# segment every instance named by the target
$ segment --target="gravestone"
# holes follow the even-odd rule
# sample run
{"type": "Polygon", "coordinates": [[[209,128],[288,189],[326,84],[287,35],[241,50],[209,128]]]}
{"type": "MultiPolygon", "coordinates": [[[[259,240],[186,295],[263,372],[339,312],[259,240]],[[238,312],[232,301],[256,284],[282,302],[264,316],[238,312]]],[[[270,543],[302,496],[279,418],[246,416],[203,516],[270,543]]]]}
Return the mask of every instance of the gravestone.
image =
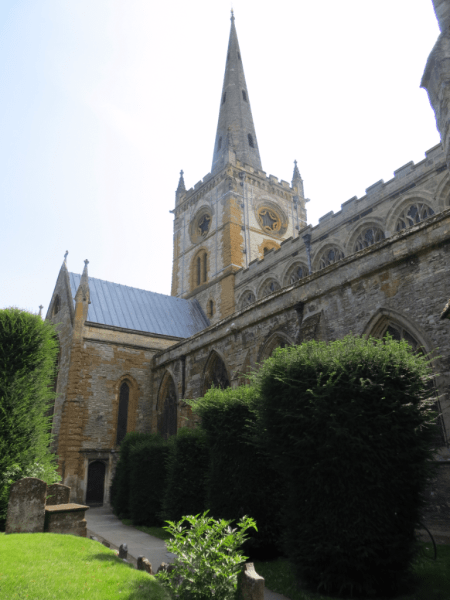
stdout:
{"type": "Polygon", "coordinates": [[[238,588],[243,599],[244,600],[264,600],[264,594],[265,582],[264,578],[257,574],[254,568],[254,563],[246,563],[238,578],[238,588]]]}
{"type": "Polygon", "coordinates": [[[46,505],[54,505],[67,504],[69,503],[70,491],[71,488],[62,484],[56,483],[57,484],[50,485],[47,489],[47,494],[46,505]]]}
{"type": "Polygon", "coordinates": [[[121,544],[119,548],[119,558],[122,559],[127,559],[128,549],[127,544],[121,544]]]}
{"type": "Polygon", "coordinates": [[[143,556],[139,556],[137,560],[137,569],[140,570],[145,571],[151,575],[153,574],[152,570],[152,566],[148,559],[143,556]]]}
{"type": "Polygon", "coordinates": [[[11,485],[7,513],[5,534],[44,532],[45,512],[45,504],[47,489],[47,484],[42,480],[35,478],[24,478],[11,485]]]}

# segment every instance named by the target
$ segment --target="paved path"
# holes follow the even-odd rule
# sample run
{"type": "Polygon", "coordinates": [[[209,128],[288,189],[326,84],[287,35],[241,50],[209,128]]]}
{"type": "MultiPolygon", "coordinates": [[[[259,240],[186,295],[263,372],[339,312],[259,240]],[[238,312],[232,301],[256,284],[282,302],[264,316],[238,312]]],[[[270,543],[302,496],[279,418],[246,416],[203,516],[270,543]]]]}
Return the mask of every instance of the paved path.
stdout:
{"type": "MultiPolygon", "coordinates": [[[[168,552],[164,541],[160,539],[140,531],[130,526],[124,525],[112,512],[109,508],[101,507],[99,508],[90,508],[86,513],[86,517],[88,533],[88,537],[92,535],[98,538],[100,542],[105,541],[109,542],[112,549],[117,550],[121,544],[126,543],[128,547],[128,559],[136,568],[137,558],[142,555],[147,558],[152,565],[154,573],[163,561],[167,563],[173,562],[175,555],[168,552]]],[[[285,596],[271,591],[265,588],[265,600],[288,600],[285,596]]]]}

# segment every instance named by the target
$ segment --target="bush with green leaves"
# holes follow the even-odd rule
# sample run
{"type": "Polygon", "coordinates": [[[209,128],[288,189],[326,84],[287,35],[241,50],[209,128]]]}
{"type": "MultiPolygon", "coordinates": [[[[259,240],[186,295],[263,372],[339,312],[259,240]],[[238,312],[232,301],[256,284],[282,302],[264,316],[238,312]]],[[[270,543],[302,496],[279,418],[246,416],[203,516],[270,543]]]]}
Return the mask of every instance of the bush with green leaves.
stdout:
{"type": "Polygon", "coordinates": [[[169,447],[167,458],[167,477],[162,506],[164,520],[178,521],[186,514],[197,514],[205,510],[205,479],[209,463],[209,452],[205,432],[199,428],[193,429],[181,428],[176,435],[170,437],[168,441],[169,447]]]}
{"type": "Polygon", "coordinates": [[[169,447],[167,442],[160,434],[147,434],[146,438],[133,446],[130,452],[130,516],[134,524],[152,527],[162,525],[163,520],[162,513],[162,503],[165,491],[167,467],[167,458],[169,447]]]}
{"type": "Polygon", "coordinates": [[[279,508],[282,503],[283,487],[279,474],[271,465],[266,451],[258,444],[255,407],[259,400],[258,391],[253,387],[246,385],[235,388],[211,388],[203,398],[190,402],[194,413],[201,417],[201,427],[207,434],[210,458],[206,490],[207,506],[214,518],[237,519],[247,514],[258,522],[258,532],[251,535],[245,547],[245,551],[251,554],[252,558],[279,554],[279,508]]]}
{"type": "Polygon", "coordinates": [[[120,456],[117,463],[113,479],[110,489],[110,500],[113,511],[119,518],[130,518],[130,486],[131,460],[130,456],[132,447],[146,439],[149,435],[137,432],[128,432],[120,445],[120,456]]]}
{"type": "Polygon", "coordinates": [[[56,361],[58,350],[57,337],[54,326],[37,315],[17,308],[0,309],[0,529],[5,524],[10,485],[25,476],[38,476],[49,484],[59,481],[55,457],[49,450],[51,439],[51,417],[45,414],[55,401],[53,386],[56,375],[56,361]]]}
{"type": "Polygon", "coordinates": [[[413,351],[405,341],[368,339],[351,336],[331,343],[313,342],[277,350],[252,379],[261,398],[258,404],[259,427],[274,466],[287,482],[288,495],[283,516],[285,550],[299,577],[316,589],[326,593],[386,594],[395,592],[409,574],[411,565],[419,550],[415,535],[425,503],[423,493],[433,473],[431,440],[435,434],[430,361],[413,351]]]}
{"type": "Polygon", "coordinates": [[[166,543],[168,550],[177,556],[173,570],[162,571],[155,576],[180,600],[231,600],[236,593],[238,575],[247,557],[243,556],[240,548],[247,538],[246,531],[252,528],[256,529],[256,523],[250,517],[242,517],[233,530],[230,526],[231,521],[214,519],[208,516],[208,511],[200,515],[187,516],[177,523],[168,521],[169,525],[164,528],[173,536],[166,543]]]}

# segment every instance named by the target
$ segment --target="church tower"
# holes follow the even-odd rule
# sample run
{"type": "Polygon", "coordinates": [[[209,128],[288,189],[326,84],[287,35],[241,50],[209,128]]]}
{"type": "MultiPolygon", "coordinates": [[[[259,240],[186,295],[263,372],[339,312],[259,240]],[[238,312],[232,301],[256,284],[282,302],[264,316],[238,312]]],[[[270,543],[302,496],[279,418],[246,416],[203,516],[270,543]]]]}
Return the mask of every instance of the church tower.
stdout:
{"type": "Polygon", "coordinates": [[[236,272],[263,258],[268,251],[279,248],[284,239],[298,236],[298,232],[306,226],[306,212],[302,181],[296,162],[291,185],[263,171],[238,39],[235,24],[235,18],[232,11],[230,32],[211,172],[192,188],[186,191],[183,170],[175,193],[174,252],[172,283],[172,295],[183,298],[196,298],[212,323],[228,316],[237,310],[234,281],[236,272]]]}

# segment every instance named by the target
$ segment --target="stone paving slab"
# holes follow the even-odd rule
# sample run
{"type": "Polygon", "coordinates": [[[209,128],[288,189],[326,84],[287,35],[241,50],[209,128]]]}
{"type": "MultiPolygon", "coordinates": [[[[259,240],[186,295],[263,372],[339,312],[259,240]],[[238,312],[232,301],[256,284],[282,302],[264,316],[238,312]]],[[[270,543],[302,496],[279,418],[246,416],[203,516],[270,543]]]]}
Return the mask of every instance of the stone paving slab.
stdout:
{"type": "MultiPolygon", "coordinates": [[[[152,568],[155,573],[161,562],[172,563],[176,555],[168,552],[164,541],[129,526],[123,524],[112,512],[109,508],[103,507],[89,509],[86,513],[87,529],[87,537],[92,535],[98,538],[99,542],[107,541],[113,550],[118,550],[120,545],[124,543],[128,544],[128,561],[135,567],[137,567],[137,558],[141,555],[147,558],[152,565],[152,568]]],[[[290,600],[282,595],[271,591],[265,588],[264,600],[290,600]]]]}

